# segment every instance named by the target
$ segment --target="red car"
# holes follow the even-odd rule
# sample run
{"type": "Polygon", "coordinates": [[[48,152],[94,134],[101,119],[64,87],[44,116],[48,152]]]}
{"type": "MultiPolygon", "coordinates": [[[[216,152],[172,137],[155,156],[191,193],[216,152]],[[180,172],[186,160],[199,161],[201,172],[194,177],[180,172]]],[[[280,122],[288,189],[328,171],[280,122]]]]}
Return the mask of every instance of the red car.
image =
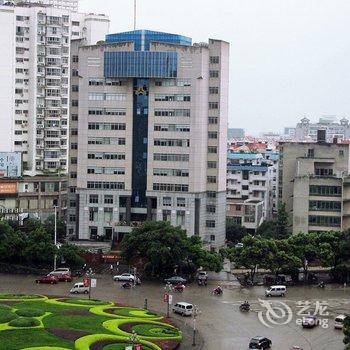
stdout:
{"type": "Polygon", "coordinates": [[[53,284],[57,284],[58,282],[58,278],[54,276],[46,275],[48,276],[44,276],[38,279],[37,278],[35,282],[38,283],[53,284]]]}
{"type": "Polygon", "coordinates": [[[72,282],[72,276],[69,274],[64,274],[57,276],[52,276],[55,277],[59,280],[58,281],[62,282],[60,281],[65,282],[72,282]]]}

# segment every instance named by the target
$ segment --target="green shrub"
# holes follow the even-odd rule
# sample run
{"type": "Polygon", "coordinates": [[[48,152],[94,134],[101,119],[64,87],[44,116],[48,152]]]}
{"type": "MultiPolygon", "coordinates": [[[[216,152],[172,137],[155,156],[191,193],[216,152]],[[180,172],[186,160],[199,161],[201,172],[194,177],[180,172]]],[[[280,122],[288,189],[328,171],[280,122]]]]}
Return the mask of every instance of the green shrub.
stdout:
{"type": "Polygon", "coordinates": [[[46,313],[39,309],[29,308],[24,308],[16,311],[16,313],[18,316],[27,317],[39,317],[44,315],[46,313]]]}
{"type": "Polygon", "coordinates": [[[9,326],[14,327],[26,328],[27,327],[35,327],[40,325],[40,322],[33,318],[21,317],[11,321],[9,324],[9,326]]]}
{"type": "Polygon", "coordinates": [[[7,323],[17,318],[18,316],[9,309],[0,309],[0,323],[7,323]]]}

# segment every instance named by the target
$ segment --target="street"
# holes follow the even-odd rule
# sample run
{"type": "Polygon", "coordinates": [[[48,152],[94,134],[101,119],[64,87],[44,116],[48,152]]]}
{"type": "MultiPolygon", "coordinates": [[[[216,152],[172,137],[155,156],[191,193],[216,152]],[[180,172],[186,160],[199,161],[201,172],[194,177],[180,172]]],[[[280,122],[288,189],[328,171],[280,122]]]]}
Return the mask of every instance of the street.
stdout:
{"type": "MultiPolygon", "coordinates": [[[[350,288],[327,285],[325,289],[321,289],[314,286],[308,287],[288,287],[286,297],[268,299],[264,297],[264,287],[257,287],[245,289],[235,285],[225,287],[223,296],[214,296],[210,294],[215,285],[200,287],[190,283],[183,293],[173,293],[175,301],[186,301],[197,305],[200,313],[197,319],[197,327],[205,342],[203,349],[210,350],[240,350],[247,349],[250,338],[257,335],[269,337],[273,342],[272,349],[287,350],[294,345],[300,346],[305,350],[315,349],[320,350],[340,350],[344,348],[342,341],[343,335],[341,330],[335,330],[333,326],[334,317],[342,313],[350,313],[350,288]],[[281,301],[287,304],[293,312],[293,318],[288,324],[280,325],[274,325],[272,329],[264,326],[257,315],[266,309],[260,304],[259,299],[271,301],[278,307],[281,301]],[[300,309],[299,301],[310,302],[310,311],[314,311],[315,307],[319,308],[318,315],[323,324],[311,329],[304,329],[295,321],[301,317],[296,314],[300,309]],[[251,304],[252,308],[250,312],[246,313],[239,312],[239,304],[247,299],[251,304]]],[[[92,290],[92,298],[102,299],[143,308],[145,299],[147,299],[149,309],[166,314],[166,305],[163,301],[164,285],[147,282],[130,290],[124,290],[119,283],[113,281],[111,276],[103,276],[97,279],[97,288],[92,290]]],[[[62,282],[57,285],[38,285],[34,283],[35,276],[11,275],[0,274],[0,293],[34,293],[67,296],[73,283],[66,283],[62,282]]],[[[185,323],[192,326],[192,319],[174,315],[170,315],[176,319],[178,324],[185,323]]],[[[288,313],[284,319],[271,318],[272,322],[284,323],[288,317],[288,313]]],[[[263,319],[267,323],[265,313],[262,313],[263,319]]],[[[74,282],[81,281],[76,278],[74,282]]],[[[81,298],[87,298],[83,294],[81,298]]]]}

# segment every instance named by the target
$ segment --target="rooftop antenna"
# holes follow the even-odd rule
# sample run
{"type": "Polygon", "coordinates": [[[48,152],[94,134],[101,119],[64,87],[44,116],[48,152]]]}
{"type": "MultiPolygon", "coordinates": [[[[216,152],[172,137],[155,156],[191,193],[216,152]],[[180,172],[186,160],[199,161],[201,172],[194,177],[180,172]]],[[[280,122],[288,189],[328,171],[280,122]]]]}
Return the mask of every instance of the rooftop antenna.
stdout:
{"type": "Polygon", "coordinates": [[[137,0],[134,0],[134,30],[136,30],[137,16],[137,0]]]}

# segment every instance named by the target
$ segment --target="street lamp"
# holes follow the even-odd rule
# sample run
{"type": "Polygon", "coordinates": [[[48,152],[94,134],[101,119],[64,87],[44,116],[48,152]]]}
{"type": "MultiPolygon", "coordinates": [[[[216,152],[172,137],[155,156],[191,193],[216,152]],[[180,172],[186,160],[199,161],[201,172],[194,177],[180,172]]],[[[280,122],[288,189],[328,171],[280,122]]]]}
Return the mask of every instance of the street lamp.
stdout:
{"type": "MultiPolygon", "coordinates": [[[[57,249],[57,210],[58,206],[55,205],[54,208],[54,244],[57,249]]],[[[57,255],[55,252],[54,259],[54,270],[56,270],[57,264],[57,255]]]]}
{"type": "Polygon", "coordinates": [[[166,293],[166,298],[165,298],[167,305],[167,318],[169,318],[170,301],[172,297],[170,294],[170,293],[173,289],[173,288],[170,282],[167,282],[167,283],[164,288],[166,293]]]}

